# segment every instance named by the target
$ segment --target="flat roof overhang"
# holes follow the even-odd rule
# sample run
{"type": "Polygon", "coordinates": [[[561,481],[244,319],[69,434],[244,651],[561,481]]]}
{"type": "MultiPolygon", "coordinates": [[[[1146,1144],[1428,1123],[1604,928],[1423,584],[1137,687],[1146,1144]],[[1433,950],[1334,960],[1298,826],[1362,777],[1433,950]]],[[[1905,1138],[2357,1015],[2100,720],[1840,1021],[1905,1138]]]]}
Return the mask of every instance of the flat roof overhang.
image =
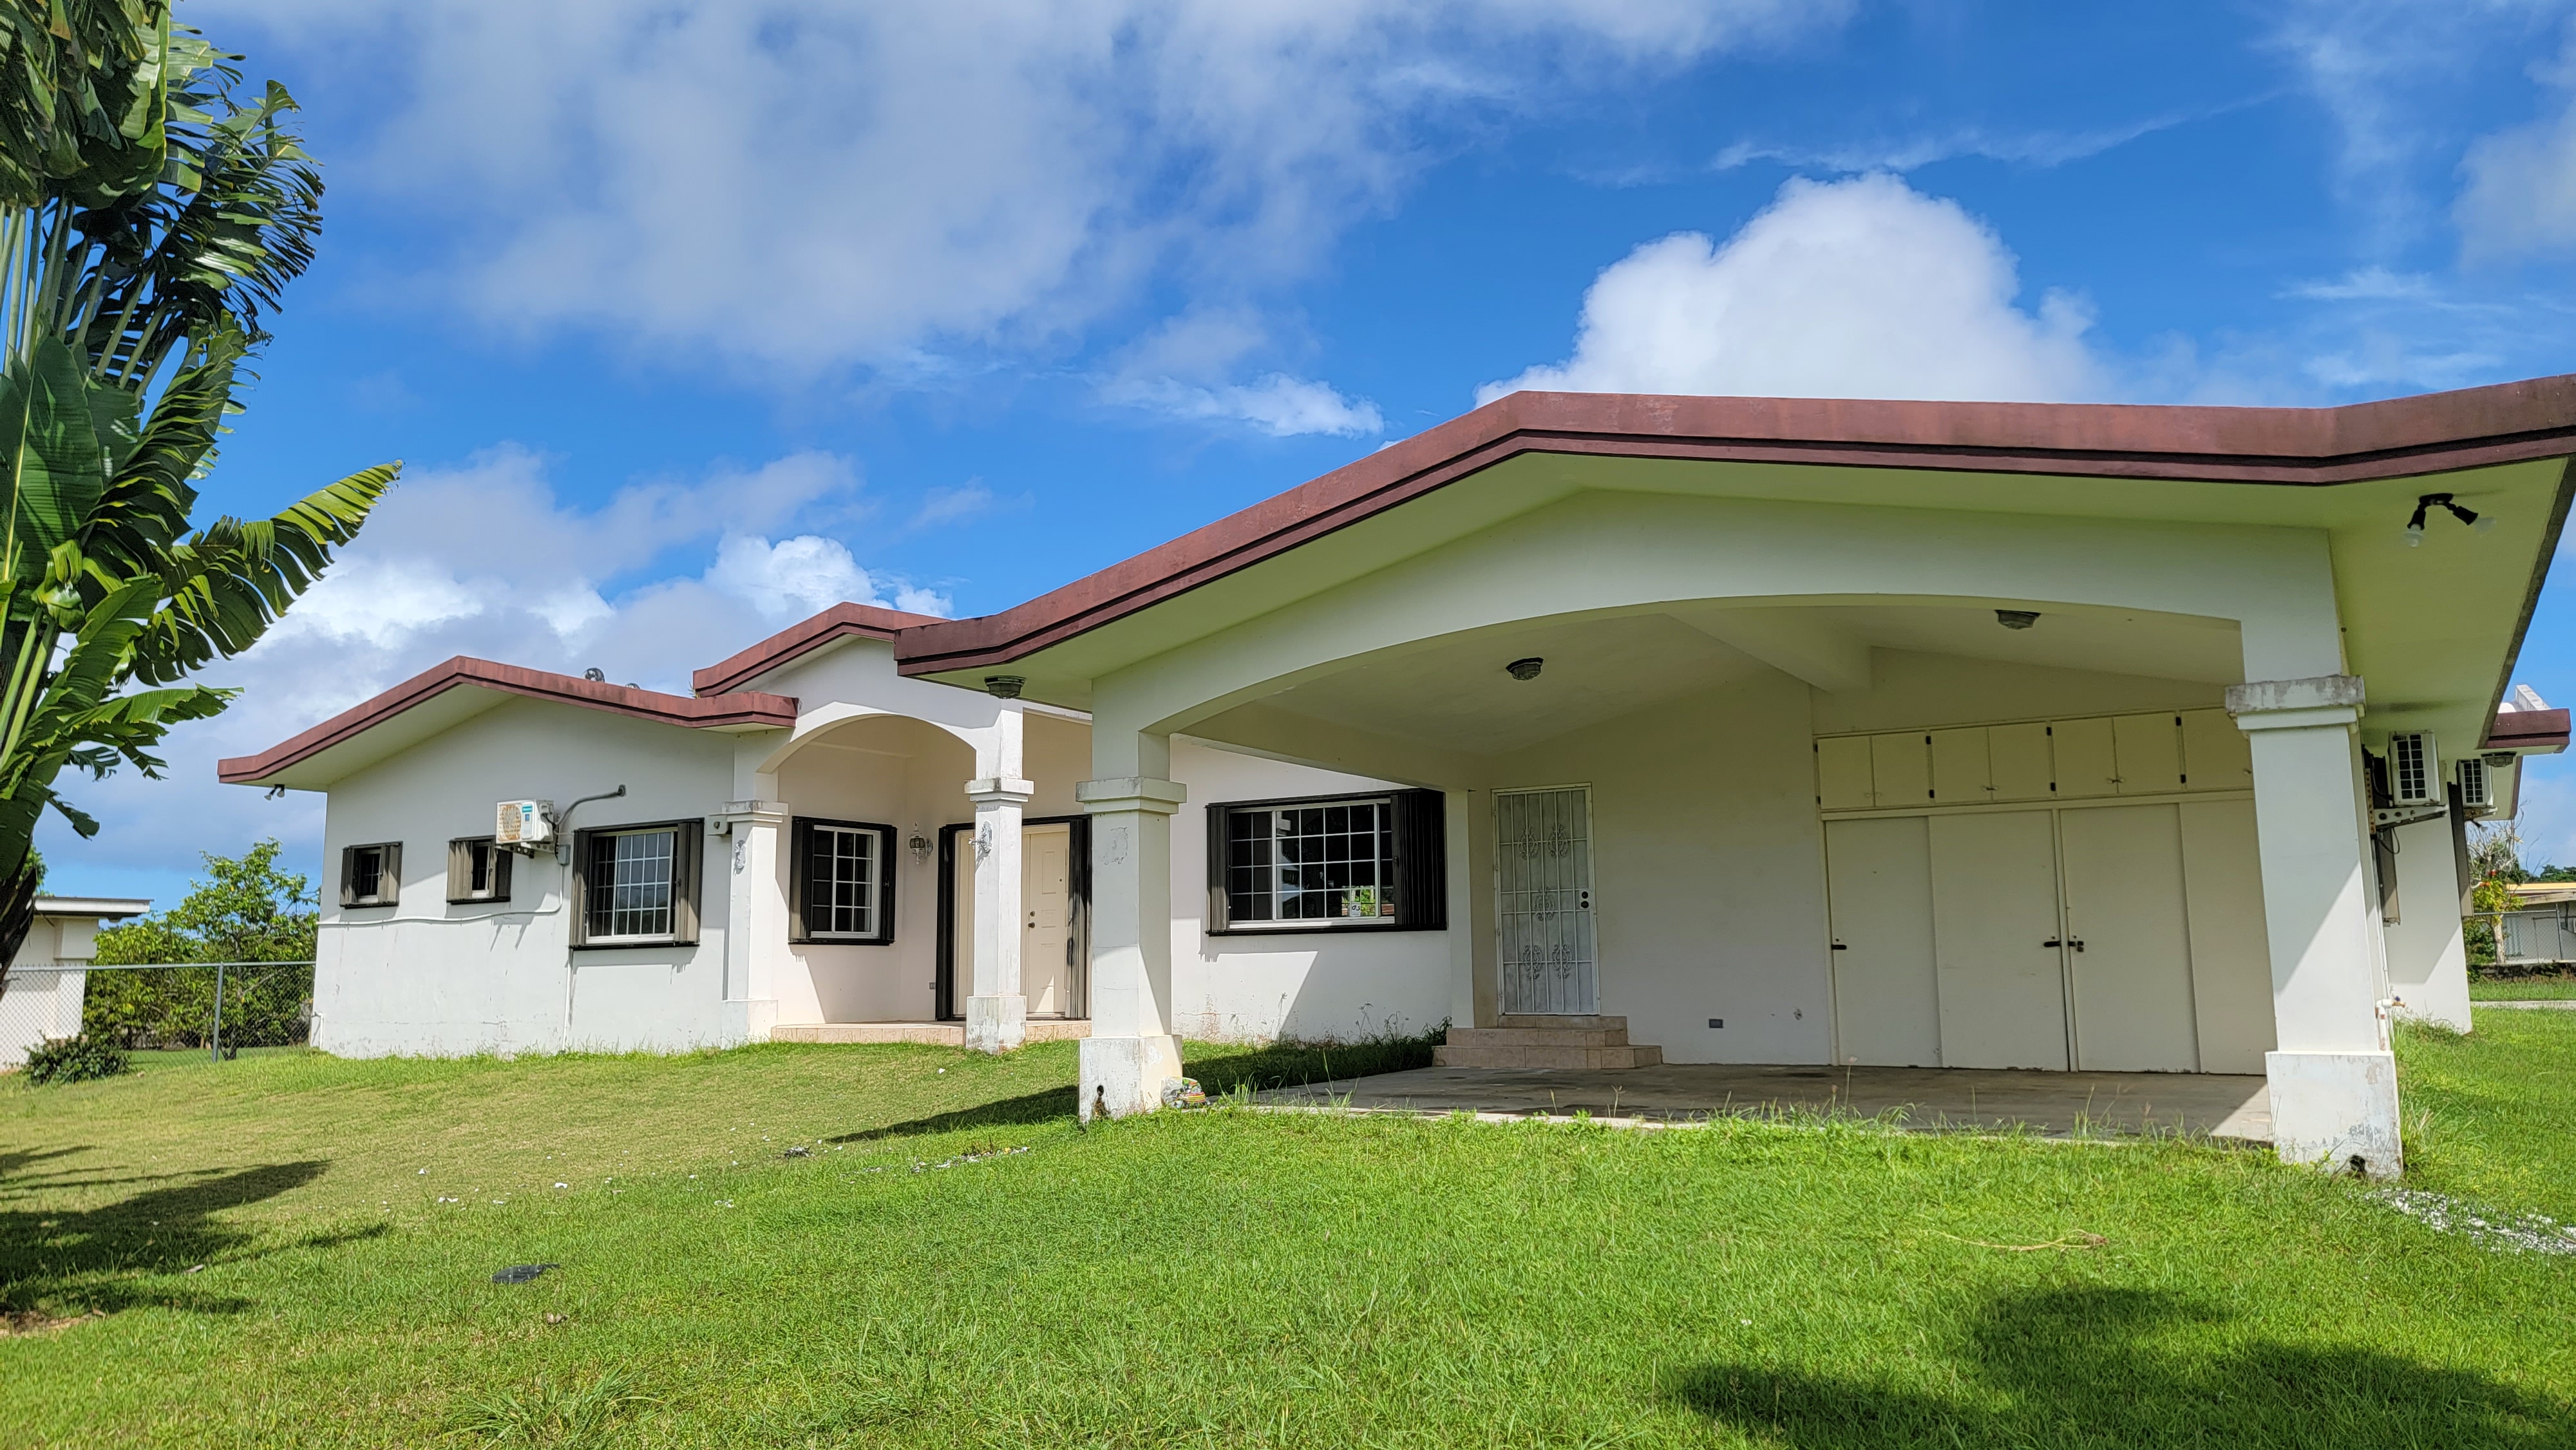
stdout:
{"type": "Polygon", "coordinates": [[[2565,520],[2576,441],[2576,374],[2471,390],[2324,409],[1904,402],[1521,393],[1497,401],[1164,545],[999,614],[904,629],[894,643],[901,672],[977,688],[988,673],[1023,675],[1027,698],[1088,709],[1091,681],[1582,491],[1615,490],[1883,507],[2317,529],[2328,534],[2351,670],[2368,680],[2373,728],[2437,728],[2449,740],[2484,738],[2565,520]],[[2440,516],[2425,548],[2407,548],[2401,531],[2420,494],[2446,492],[2498,522],[2471,550],[2441,531],[2468,532],[2440,516]]]}
{"type": "Polygon", "coordinates": [[[798,703],[791,697],[749,691],[700,697],[674,695],[458,655],[260,754],[219,760],[218,776],[224,783],[318,789],[513,699],[534,699],[687,728],[734,732],[793,727],[798,703]]]}

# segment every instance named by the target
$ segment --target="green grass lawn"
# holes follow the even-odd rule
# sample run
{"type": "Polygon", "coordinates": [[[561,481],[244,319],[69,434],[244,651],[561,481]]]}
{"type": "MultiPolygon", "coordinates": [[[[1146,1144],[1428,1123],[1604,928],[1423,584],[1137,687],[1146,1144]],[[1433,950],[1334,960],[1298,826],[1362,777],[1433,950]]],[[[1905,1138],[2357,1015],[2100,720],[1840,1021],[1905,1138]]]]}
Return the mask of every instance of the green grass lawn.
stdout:
{"type": "MultiPolygon", "coordinates": [[[[2337,1181],[2241,1149],[1898,1134],[1868,1123],[1730,1124],[1663,1132],[1238,1112],[1168,1113],[1082,1132],[1070,1120],[1070,1043],[992,1060],[940,1049],[776,1046],[688,1057],[349,1063],[289,1050],[218,1065],[176,1054],[119,1081],[40,1089],[0,1082],[0,1300],[21,1316],[101,1316],[0,1339],[1,1445],[1537,1445],[2555,1447],[2576,1443],[2576,1258],[2499,1254],[2430,1230],[2337,1181]],[[489,1280],[518,1262],[562,1266],[521,1287],[489,1280]]],[[[2576,1135],[2559,1115],[2576,1069],[2576,1017],[2527,1013],[2459,1041],[2410,1033],[2403,1052],[2417,1186],[2576,1218],[2576,1135]]],[[[1212,1082],[1282,1064],[1198,1048],[1193,1069],[1212,1082]]]]}
{"type": "Polygon", "coordinates": [[[2576,976],[2553,975],[2497,979],[2472,977],[2469,984],[2472,1001],[2513,1000],[2576,1000],[2576,976]]]}

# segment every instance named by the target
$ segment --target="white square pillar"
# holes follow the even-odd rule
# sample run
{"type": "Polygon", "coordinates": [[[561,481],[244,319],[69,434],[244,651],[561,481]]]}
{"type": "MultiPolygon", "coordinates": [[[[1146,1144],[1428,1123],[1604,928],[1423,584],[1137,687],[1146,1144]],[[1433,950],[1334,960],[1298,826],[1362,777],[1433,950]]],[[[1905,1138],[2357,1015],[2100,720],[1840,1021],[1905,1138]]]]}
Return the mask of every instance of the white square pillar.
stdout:
{"type": "MultiPolygon", "coordinates": [[[[1086,1123],[1095,1115],[1124,1116],[1160,1107],[1164,1083],[1182,1075],[1180,1042],[1170,1026],[1171,941],[1172,937],[1170,819],[1187,797],[1183,785],[1155,775],[1081,781],[1075,793],[1092,819],[1090,1003],[1092,1034],[1080,1043],[1079,1114],[1086,1123]]],[[[1145,737],[1158,750],[1138,752],[1168,771],[1167,737],[1145,737]]]]}
{"type": "Polygon", "coordinates": [[[1023,815],[1035,785],[1023,776],[1023,712],[1016,701],[1004,701],[995,723],[978,747],[978,777],[966,783],[966,792],[975,805],[975,827],[965,847],[973,853],[974,877],[970,995],[965,1005],[967,1047],[995,1054],[1019,1048],[1026,1040],[1026,1002],[1021,975],[1023,815]]]}
{"type": "Polygon", "coordinates": [[[2395,1069],[2389,1046],[2384,965],[2355,729],[2364,695],[2359,677],[2333,675],[2250,683],[2228,689],[2227,706],[2250,741],[2278,1050],[2266,1055],[2276,1149],[2285,1161],[2352,1167],[2372,1177],[2394,1177],[2402,1165],[2395,1069]]]}
{"type": "Polygon", "coordinates": [[[778,1016],[778,981],[790,940],[789,905],[781,867],[780,834],[788,819],[787,807],[776,802],[756,799],[729,802],[710,822],[711,837],[705,857],[712,864],[720,862],[728,895],[724,931],[726,1038],[738,1042],[766,1042],[778,1016]]]}

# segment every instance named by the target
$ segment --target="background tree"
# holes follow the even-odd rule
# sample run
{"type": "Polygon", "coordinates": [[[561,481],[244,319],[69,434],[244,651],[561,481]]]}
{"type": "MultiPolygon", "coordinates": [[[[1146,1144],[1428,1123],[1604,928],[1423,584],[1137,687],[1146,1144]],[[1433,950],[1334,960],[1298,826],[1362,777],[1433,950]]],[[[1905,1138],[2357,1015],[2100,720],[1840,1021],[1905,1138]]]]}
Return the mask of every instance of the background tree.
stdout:
{"type": "Polygon", "coordinates": [[[275,82],[246,95],[229,57],[171,22],[168,0],[0,0],[0,471],[8,511],[0,532],[0,886],[0,974],[29,931],[38,876],[28,863],[34,824],[49,804],[86,837],[98,826],[54,788],[67,765],[101,778],[121,764],[157,776],[154,748],[173,724],[219,713],[234,692],[184,681],[203,664],[246,650],[320,574],[335,547],[352,539],[400,465],[372,467],[312,494],[271,520],[220,518],[193,530],[190,519],[227,413],[239,411],[244,361],[267,336],[260,319],[309,263],[320,222],[321,179],[289,126],[296,105],[275,82]]]}
{"type": "MultiPolygon", "coordinates": [[[[206,871],[178,906],[99,931],[95,959],[100,965],[200,962],[295,964],[270,969],[234,968],[222,974],[224,1041],[246,1046],[271,1045],[303,1040],[310,1000],[318,920],[310,878],[278,869],[281,843],[269,838],[238,857],[202,856],[206,871]]],[[[127,1047],[205,1045],[218,974],[208,971],[96,971],[89,979],[82,1024],[83,1033],[127,1047]]]]}

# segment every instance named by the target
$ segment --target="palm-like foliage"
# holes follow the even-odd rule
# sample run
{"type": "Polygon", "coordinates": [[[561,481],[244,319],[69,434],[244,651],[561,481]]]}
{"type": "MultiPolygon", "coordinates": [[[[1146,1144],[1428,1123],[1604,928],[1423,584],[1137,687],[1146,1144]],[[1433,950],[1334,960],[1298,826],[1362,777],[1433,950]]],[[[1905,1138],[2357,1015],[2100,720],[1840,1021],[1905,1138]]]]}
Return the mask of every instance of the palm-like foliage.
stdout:
{"type": "Polygon", "coordinates": [[[38,875],[28,856],[34,826],[49,804],[87,836],[97,824],[55,791],[66,765],[103,776],[122,763],[153,776],[162,762],[151,752],[171,725],[220,712],[232,692],[185,682],[192,670],[252,646],[362,525],[399,465],[370,468],[312,494],[272,520],[221,519],[194,529],[190,518],[249,355],[266,336],[260,319],[311,260],[322,184],[290,128],[294,101],[272,82],[254,99],[235,96],[240,76],[202,38],[170,26],[168,0],[0,0],[0,481],[8,510],[0,525],[0,964],[14,954],[28,930],[38,875]]]}

